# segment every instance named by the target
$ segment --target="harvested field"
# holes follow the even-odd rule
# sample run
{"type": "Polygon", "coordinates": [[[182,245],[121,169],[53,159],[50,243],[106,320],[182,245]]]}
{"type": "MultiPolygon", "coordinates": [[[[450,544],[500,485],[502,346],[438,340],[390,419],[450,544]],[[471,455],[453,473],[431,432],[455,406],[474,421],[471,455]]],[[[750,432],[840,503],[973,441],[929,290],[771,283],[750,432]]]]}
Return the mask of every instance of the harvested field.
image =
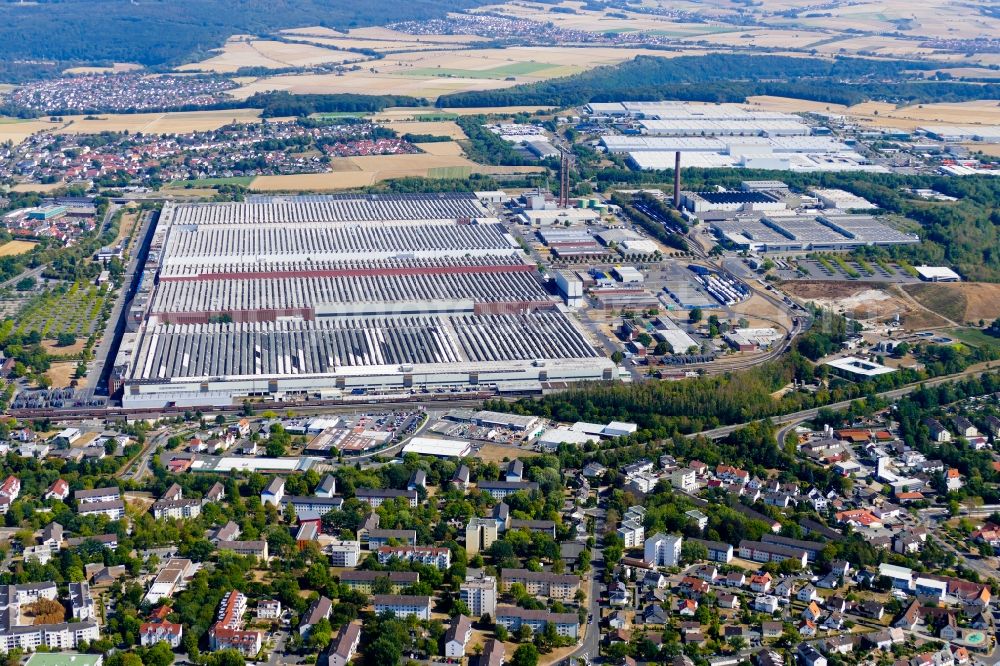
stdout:
{"type": "Polygon", "coordinates": [[[114,63],[109,67],[88,67],[86,66],[69,68],[63,71],[66,74],[78,75],[81,74],[99,74],[118,73],[141,70],[143,66],[136,63],[114,63]]]}
{"type": "Polygon", "coordinates": [[[899,314],[903,328],[917,330],[945,326],[949,324],[946,319],[931,312],[909,298],[895,287],[886,288],[878,283],[794,280],[781,283],[780,288],[790,296],[803,303],[812,302],[840,314],[845,314],[857,319],[884,322],[899,314]]]}
{"type": "Polygon", "coordinates": [[[329,48],[340,49],[366,49],[381,53],[391,53],[405,51],[439,50],[445,48],[462,49],[464,45],[450,45],[442,43],[410,41],[402,41],[396,42],[390,41],[343,38],[339,39],[308,36],[293,36],[297,40],[329,48]]]}
{"type": "Polygon", "coordinates": [[[213,130],[233,122],[255,122],[259,120],[260,111],[255,109],[231,109],[227,110],[156,113],[134,114],[103,114],[90,121],[83,116],[65,116],[65,123],[55,131],[59,133],[98,133],[102,131],[124,131],[150,133],[172,133],[213,130]]]}
{"type": "Polygon", "coordinates": [[[372,73],[367,70],[339,74],[311,74],[264,77],[231,92],[237,98],[244,99],[256,93],[277,90],[298,94],[348,93],[365,94],[399,94],[432,99],[455,92],[487,90],[516,86],[518,81],[505,82],[488,79],[454,79],[437,77],[413,78],[399,75],[393,76],[382,73],[372,73]]]}
{"type": "Polygon", "coordinates": [[[621,49],[602,47],[516,47],[507,49],[476,49],[415,51],[391,54],[363,69],[342,74],[302,74],[262,77],[232,92],[235,97],[245,98],[255,93],[270,90],[283,90],[298,94],[319,93],[402,94],[432,99],[453,92],[496,89],[568,75],[601,65],[618,63],[642,54],[663,56],[665,52],[642,49],[621,49]]]}
{"type": "Polygon", "coordinates": [[[544,23],[551,22],[559,28],[603,33],[612,32],[624,33],[641,32],[658,36],[669,36],[682,37],[722,32],[739,29],[735,26],[703,23],[679,23],[649,14],[635,13],[615,8],[614,14],[623,14],[626,18],[615,16],[609,16],[603,11],[591,11],[582,9],[583,5],[567,3],[559,4],[559,9],[573,9],[573,13],[565,13],[561,11],[550,11],[558,5],[518,3],[510,3],[483,7],[476,10],[477,13],[493,13],[539,21],[544,23]]]}
{"type": "Polygon", "coordinates": [[[1000,157],[1000,144],[971,143],[973,144],[964,144],[964,147],[968,149],[971,152],[981,152],[992,157],[1000,157]]]}
{"type": "Polygon", "coordinates": [[[11,188],[11,191],[18,192],[31,192],[48,193],[59,189],[65,186],[65,182],[60,181],[53,183],[18,183],[11,188]]]}
{"type": "Polygon", "coordinates": [[[685,38],[683,41],[709,44],[715,46],[728,46],[746,48],[806,48],[815,43],[830,37],[827,33],[816,31],[784,30],[767,30],[742,30],[712,34],[701,34],[685,38]]]}
{"type": "Polygon", "coordinates": [[[13,143],[19,143],[37,132],[58,127],[59,123],[54,123],[43,119],[25,120],[0,116],[0,144],[9,141],[13,143]]]}
{"type": "Polygon", "coordinates": [[[230,38],[222,48],[212,57],[200,62],[187,64],[178,68],[179,71],[189,71],[227,73],[235,72],[242,67],[261,67],[273,69],[279,69],[291,67],[307,67],[329,63],[339,63],[363,61],[370,59],[360,54],[321,45],[262,40],[242,35],[230,38]]]}
{"type": "Polygon", "coordinates": [[[461,146],[455,142],[452,141],[448,142],[441,142],[421,143],[413,144],[429,155],[442,156],[461,156],[463,153],[461,146]]]}
{"type": "Polygon", "coordinates": [[[510,106],[506,107],[450,107],[445,110],[441,110],[422,108],[395,107],[384,110],[373,116],[375,120],[405,121],[410,120],[417,121],[413,128],[428,127],[429,122],[445,121],[453,119],[458,116],[495,114],[511,116],[518,113],[534,113],[538,111],[547,111],[551,107],[533,106],[510,106]]]}
{"type": "Polygon", "coordinates": [[[748,103],[757,108],[795,113],[800,112],[828,112],[846,115],[863,124],[911,130],[923,125],[940,124],[974,125],[979,124],[995,125],[1000,124],[1000,104],[995,99],[961,103],[924,104],[898,108],[894,105],[882,102],[867,102],[849,107],[798,99],[761,96],[748,98],[748,103]]]}
{"type": "Polygon", "coordinates": [[[19,240],[12,240],[0,245],[0,257],[21,255],[30,252],[38,244],[34,242],[19,240]]]}
{"type": "Polygon", "coordinates": [[[480,165],[464,157],[453,155],[417,154],[355,157],[332,161],[331,166],[335,171],[327,173],[272,176],[262,176],[255,179],[249,188],[255,191],[328,191],[363,187],[384,180],[408,177],[428,177],[435,178],[464,177],[474,173],[500,174],[542,172],[542,167],[501,167],[480,165]]]}
{"type": "Polygon", "coordinates": [[[1000,316],[1000,284],[986,283],[957,283],[953,284],[935,283],[924,283],[904,286],[905,291],[922,305],[959,323],[985,321],[989,322],[1000,316]]]}
{"type": "Polygon", "coordinates": [[[416,134],[426,134],[438,136],[446,136],[458,140],[467,138],[462,129],[454,121],[437,121],[433,122],[411,121],[391,121],[386,125],[400,135],[409,133],[416,134]]]}

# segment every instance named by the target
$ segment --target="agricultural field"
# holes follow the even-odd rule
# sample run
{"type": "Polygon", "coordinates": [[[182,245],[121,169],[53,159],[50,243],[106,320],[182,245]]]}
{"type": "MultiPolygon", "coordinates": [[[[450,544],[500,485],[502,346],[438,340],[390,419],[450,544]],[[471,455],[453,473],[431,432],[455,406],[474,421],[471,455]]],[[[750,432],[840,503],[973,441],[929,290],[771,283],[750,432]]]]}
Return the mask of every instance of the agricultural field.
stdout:
{"type": "Polygon", "coordinates": [[[34,242],[19,240],[12,240],[0,245],[0,257],[15,256],[28,253],[38,244],[34,242]]]}
{"type": "Polygon", "coordinates": [[[455,120],[458,116],[473,115],[494,114],[511,116],[518,113],[534,113],[538,111],[549,111],[550,107],[538,106],[510,106],[508,107],[450,107],[446,110],[427,109],[403,107],[386,109],[374,115],[373,119],[377,121],[390,121],[395,122],[412,121],[421,123],[413,128],[428,127],[425,123],[429,123],[455,120]]]}
{"type": "Polygon", "coordinates": [[[500,174],[532,173],[542,171],[543,167],[504,167],[480,165],[459,154],[426,154],[370,156],[345,158],[330,162],[334,171],[326,173],[268,176],[257,177],[250,185],[250,190],[265,192],[301,190],[331,191],[363,187],[385,180],[407,177],[448,178],[465,177],[473,173],[500,174]]]}
{"type": "Polygon", "coordinates": [[[157,133],[175,133],[213,130],[235,121],[244,123],[259,121],[261,111],[254,109],[229,109],[231,110],[122,114],[102,114],[98,116],[62,116],[60,121],[52,121],[47,118],[28,120],[0,117],[0,143],[8,141],[19,143],[36,132],[45,131],[57,133],[99,133],[103,131],[157,133]]]}
{"type": "Polygon", "coordinates": [[[665,55],[662,51],[600,47],[516,47],[505,49],[430,50],[393,53],[359,70],[344,73],[300,74],[261,77],[233,91],[234,96],[242,99],[259,92],[281,90],[299,94],[318,93],[399,94],[431,99],[454,92],[497,89],[574,74],[596,66],[619,63],[639,55],[665,55]]]}
{"type": "Polygon", "coordinates": [[[110,295],[106,287],[98,287],[86,282],[77,282],[67,287],[60,287],[45,292],[31,299],[16,319],[16,332],[25,333],[35,330],[39,331],[44,339],[56,340],[60,334],[70,334],[78,339],[87,337],[93,332],[98,324],[101,310],[110,295]]]}
{"type": "Polygon", "coordinates": [[[78,75],[120,73],[144,69],[142,65],[135,63],[114,63],[110,66],[106,67],[95,66],[89,67],[85,66],[69,68],[63,71],[65,74],[78,75]]]}
{"type": "Polygon", "coordinates": [[[279,69],[293,67],[308,67],[324,64],[337,64],[368,60],[363,55],[326,46],[304,43],[291,43],[272,40],[258,39],[245,35],[239,35],[230,38],[217,54],[203,61],[186,64],[176,69],[182,71],[232,73],[243,67],[260,67],[272,69],[279,69]]]}
{"type": "Polygon", "coordinates": [[[50,183],[19,183],[11,187],[11,191],[18,192],[30,192],[47,193],[56,191],[64,187],[65,183],[61,181],[50,183]]]}
{"type": "Polygon", "coordinates": [[[401,121],[387,120],[385,126],[395,131],[401,136],[407,134],[418,134],[440,136],[445,136],[457,140],[461,140],[467,138],[462,129],[453,121],[401,121]]]}
{"type": "Polygon", "coordinates": [[[827,112],[845,115],[863,124],[911,130],[919,126],[928,124],[991,125],[1000,124],[1000,105],[995,101],[987,100],[959,103],[933,103],[899,107],[885,102],[868,102],[848,107],[841,105],[789,98],[765,96],[755,96],[747,100],[750,105],[759,109],[790,112],[827,112]]]}
{"type": "Polygon", "coordinates": [[[251,109],[229,109],[225,110],[178,112],[126,114],[102,114],[90,120],[85,116],[64,116],[64,121],[55,131],[59,133],[99,133],[103,131],[122,131],[165,134],[213,130],[233,122],[257,122],[261,116],[259,110],[251,109]]]}
{"type": "Polygon", "coordinates": [[[14,118],[0,116],[0,143],[4,143],[9,141],[14,144],[19,143],[29,137],[36,132],[57,127],[59,125],[46,120],[25,120],[14,118]]]}
{"type": "Polygon", "coordinates": [[[235,177],[227,177],[207,178],[195,180],[179,180],[173,181],[167,184],[167,188],[178,189],[190,187],[205,188],[211,188],[221,185],[233,185],[248,186],[254,180],[254,176],[237,176],[235,177]]]}
{"type": "Polygon", "coordinates": [[[823,32],[815,31],[792,31],[784,30],[758,29],[747,31],[743,30],[710,34],[702,34],[684,38],[684,42],[703,44],[722,47],[759,48],[785,48],[804,49],[809,48],[817,42],[829,39],[829,35],[823,32]]]}

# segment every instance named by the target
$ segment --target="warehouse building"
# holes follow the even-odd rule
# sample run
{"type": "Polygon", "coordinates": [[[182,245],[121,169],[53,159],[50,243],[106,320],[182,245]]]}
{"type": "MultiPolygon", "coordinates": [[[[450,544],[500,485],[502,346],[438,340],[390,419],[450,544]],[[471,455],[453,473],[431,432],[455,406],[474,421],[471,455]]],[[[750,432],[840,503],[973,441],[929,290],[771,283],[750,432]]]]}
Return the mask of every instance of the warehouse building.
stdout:
{"type": "Polygon", "coordinates": [[[540,391],[544,383],[612,379],[614,365],[598,353],[580,326],[547,293],[520,246],[474,194],[354,195],[254,198],[250,203],[166,204],[155,229],[146,269],[156,273],[152,296],[139,309],[135,334],[124,337],[112,378],[113,389],[122,388],[125,407],[225,405],[244,398],[339,397],[350,395],[398,395],[426,389],[540,391]]]}
{"type": "Polygon", "coordinates": [[[787,203],[767,193],[754,191],[736,191],[710,192],[681,192],[681,205],[688,210],[700,214],[714,212],[725,213],[767,211],[777,211],[787,209],[787,203]]]}
{"type": "Polygon", "coordinates": [[[863,246],[888,246],[919,243],[919,236],[896,230],[868,215],[818,215],[812,214],[780,215],[772,214],[765,217],[743,217],[713,221],[712,227],[716,234],[738,248],[758,252],[802,251],[817,250],[847,250],[863,246]]]}

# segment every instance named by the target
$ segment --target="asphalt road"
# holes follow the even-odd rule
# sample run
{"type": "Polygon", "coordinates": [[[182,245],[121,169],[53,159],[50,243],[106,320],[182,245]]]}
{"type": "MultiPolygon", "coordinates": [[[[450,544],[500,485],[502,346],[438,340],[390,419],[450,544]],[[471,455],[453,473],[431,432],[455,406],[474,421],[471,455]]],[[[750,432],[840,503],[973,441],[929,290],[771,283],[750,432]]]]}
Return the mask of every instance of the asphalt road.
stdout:
{"type": "Polygon", "coordinates": [[[586,588],[587,596],[588,617],[592,617],[594,622],[586,624],[584,637],[576,650],[566,657],[567,660],[582,659],[592,660],[599,656],[600,630],[600,580],[603,575],[605,567],[601,545],[598,543],[592,551],[591,569],[588,587],[586,588]]]}
{"type": "Polygon", "coordinates": [[[169,431],[165,429],[149,433],[145,440],[143,448],[134,460],[119,471],[118,477],[124,480],[128,480],[139,481],[150,472],[150,460],[160,446],[165,445],[169,435],[169,431]]]}
{"type": "Polygon", "coordinates": [[[12,287],[19,281],[25,278],[33,278],[37,280],[40,278],[47,265],[45,264],[21,273],[1,283],[0,284],[0,289],[12,287]]]}
{"type": "Polygon", "coordinates": [[[132,297],[142,273],[142,267],[140,260],[144,262],[152,224],[155,216],[151,211],[142,214],[142,224],[138,236],[138,247],[129,248],[131,255],[127,264],[122,286],[117,295],[104,332],[94,351],[94,359],[89,366],[86,388],[106,393],[108,375],[120,342],[121,336],[125,329],[124,314],[125,308],[132,297]]]}

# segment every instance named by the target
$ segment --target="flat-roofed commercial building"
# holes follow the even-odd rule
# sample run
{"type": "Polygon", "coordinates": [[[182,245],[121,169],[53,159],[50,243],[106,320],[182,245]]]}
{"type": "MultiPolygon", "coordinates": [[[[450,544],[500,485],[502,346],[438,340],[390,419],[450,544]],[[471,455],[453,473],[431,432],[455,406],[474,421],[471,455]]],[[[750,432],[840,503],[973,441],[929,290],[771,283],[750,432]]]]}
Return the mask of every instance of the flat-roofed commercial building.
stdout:
{"type": "Polygon", "coordinates": [[[112,386],[122,389],[124,406],[226,405],[243,398],[394,396],[432,388],[484,391],[541,390],[543,383],[613,379],[614,365],[598,351],[585,332],[544,290],[534,265],[499,220],[472,194],[436,195],[356,195],[268,198],[233,204],[165,204],[152,237],[142,292],[129,311],[130,330],[114,363],[112,386]]]}
{"type": "Polygon", "coordinates": [[[825,215],[805,214],[781,215],[773,213],[765,217],[749,216],[738,216],[734,219],[712,221],[711,225],[715,233],[739,248],[759,252],[799,251],[812,250],[849,250],[864,246],[891,246],[920,243],[919,237],[892,228],[870,215],[825,215]]]}
{"type": "Polygon", "coordinates": [[[428,455],[440,457],[456,457],[460,458],[469,456],[472,450],[472,445],[469,441],[424,437],[414,437],[403,447],[403,453],[415,453],[421,455],[428,455]]]}

